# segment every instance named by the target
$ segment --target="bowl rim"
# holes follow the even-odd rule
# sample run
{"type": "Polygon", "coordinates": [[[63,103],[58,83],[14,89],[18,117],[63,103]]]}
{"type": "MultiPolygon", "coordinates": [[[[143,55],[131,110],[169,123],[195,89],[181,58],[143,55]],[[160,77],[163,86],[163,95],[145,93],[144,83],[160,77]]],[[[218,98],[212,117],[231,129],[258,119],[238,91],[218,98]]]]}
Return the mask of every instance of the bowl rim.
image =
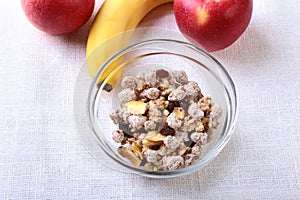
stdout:
{"type": "MultiPolygon", "coordinates": [[[[217,156],[223,149],[229,141],[233,134],[237,120],[238,114],[238,98],[236,88],[234,83],[230,75],[223,65],[219,62],[216,58],[206,51],[191,43],[175,39],[169,39],[160,38],[156,39],[152,39],[140,41],[132,44],[118,51],[111,56],[100,66],[91,83],[89,89],[87,100],[87,111],[88,121],[89,125],[98,144],[100,144],[100,147],[105,153],[108,156],[116,162],[124,167],[133,173],[152,178],[176,177],[182,175],[186,175],[195,172],[195,171],[204,167],[217,157],[217,156]],[[158,42],[167,43],[174,43],[192,48],[208,57],[210,59],[215,63],[217,67],[222,73],[227,80],[231,90],[232,95],[227,94],[228,98],[234,101],[234,104],[230,103],[231,107],[232,106],[230,114],[231,118],[227,130],[220,134],[226,136],[223,138],[218,140],[214,146],[195,164],[177,170],[171,171],[156,171],[139,168],[136,167],[116,158],[105,148],[106,144],[103,144],[96,131],[93,125],[93,113],[91,108],[94,108],[95,99],[92,100],[92,92],[95,88],[97,84],[98,77],[110,62],[117,58],[124,53],[139,46],[158,42]]],[[[100,90],[98,87],[96,95],[94,94],[96,97],[100,90]]],[[[228,88],[223,85],[227,92],[228,88]]]]}

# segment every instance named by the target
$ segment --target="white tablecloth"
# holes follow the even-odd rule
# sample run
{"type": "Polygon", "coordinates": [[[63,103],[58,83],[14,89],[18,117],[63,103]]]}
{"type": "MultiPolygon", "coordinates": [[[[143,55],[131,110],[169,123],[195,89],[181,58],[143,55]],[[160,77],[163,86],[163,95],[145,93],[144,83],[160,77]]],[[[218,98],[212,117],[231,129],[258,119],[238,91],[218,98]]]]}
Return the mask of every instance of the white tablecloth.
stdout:
{"type": "MultiPolygon", "coordinates": [[[[300,4],[298,0],[275,1],[271,0],[258,0],[254,2],[254,11],[252,20],[247,30],[235,44],[225,50],[212,54],[224,64],[234,80],[238,91],[240,111],[235,133],[229,143],[215,160],[202,170],[184,177],[164,180],[150,179],[113,170],[101,164],[88,153],[81,142],[73,117],[73,91],[76,79],[85,56],[85,46],[89,28],[92,20],[77,32],[63,36],[52,36],[35,29],[28,21],[23,12],[19,1],[1,1],[0,10],[0,129],[0,199],[210,199],[300,199],[300,53],[300,4]]],[[[145,17],[139,27],[161,27],[177,30],[171,3],[160,7],[145,17]]],[[[97,1],[95,12],[102,2],[97,1]]]]}

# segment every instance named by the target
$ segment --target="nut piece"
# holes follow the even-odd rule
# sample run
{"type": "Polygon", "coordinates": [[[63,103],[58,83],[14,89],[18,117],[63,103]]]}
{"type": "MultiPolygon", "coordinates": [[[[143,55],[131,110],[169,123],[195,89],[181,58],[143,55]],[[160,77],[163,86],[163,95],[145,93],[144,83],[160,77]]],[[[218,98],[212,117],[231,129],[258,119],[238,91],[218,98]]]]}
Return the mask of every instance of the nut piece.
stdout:
{"type": "Polygon", "coordinates": [[[183,121],[183,125],[181,129],[182,131],[186,132],[190,132],[194,130],[196,126],[196,123],[194,119],[190,119],[189,115],[188,117],[185,117],[183,121]]]}
{"type": "Polygon", "coordinates": [[[196,144],[192,147],[191,152],[192,154],[196,155],[200,155],[201,153],[201,149],[202,149],[200,145],[196,144]]]}
{"type": "Polygon", "coordinates": [[[149,120],[144,123],[144,127],[146,131],[152,131],[156,129],[156,123],[150,120],[149,120]]]}
{"type": "Polygon", "coordinates": [[[135,130],[142,128],[143,125],[147,119],[145,116],[140,116],[132,115],[128,117],[128,121],[131,128],[135,130]]]}
{"type": "Polygon", "coordinates": [[[171,113],[167,118],[166,122],[167,122],[168,125],[172,128],[176,130],[179,129],[182,123],[182,121],[177,117],[175,113],[171,113]]]}
{"type": "Polygon", "coordinates": [[[167,149],[165,145],[161,145],[159,149],[157,151],[158,155],[163,156],[165,156],[167,152],[167,149]]]}
{"type": "Polygon", "coordinates": [[[179,143],[180,144],[178,140],[175,136],[170,136],[170,135],[166,137],[165,137],[164,141],[163,141],[166,147],[171,149],[175,149],[179,147],[179,143]]]}
{"type": "Polygon", "coordinates": [[[222,112],[222,110],[220,106],[216,104],[214,104],[211,109],[210,116],[212,119],[217,119],[221,116],[222,112]]]}
{"type": "Polygon", "coordinates": [[[155,85],[157,81],[156,74],[156,70],[152,69],[150,69],[145,75],[145,82],[151,86],[155,86],[155,85]]]}
{"type": "Polygon", "coordinates": [[[127,76],[123,77],[123,78],[121,82],[121,87],[126,88],[134,88],[135,84],[135,81],[133,76],[127,76]]]}
{"type": "Polygon", "coordinates": [[[208,111],[210,108],[211,110],[211,108],[213,104],[211,97],[207,96],[204,96],[206,97],[202,97],[198,102],[198,105],[201,110],[204,111],[208,111]]]}
{"type": "Polygon", "coordinates": [[[196,132],[203,132],[205,130],[204,123],[203,125],[202,121],[198,121],[194,124],[196,125],[195,128],[196,132]]]}
{"type": "Polygon", "coordinates": [[[122,130],[118,129],[115,131],[113,131],[112,135],[112,139],[117,143],[121,143],[124,139],[124,134],[122,130]]]}
{"type": "Polygon", "coordinates": [[[178,155],[183,156],[181,155],[185,155],[184,154],[187,150],[188,149],[185,145],[184,143],[180,143],[180,144],[177,151],[178,153],[178,155]]]}
{"type": "Polygon", "coordinates": [[[187,132],[184,132],[180,131],[178,132],[177,132],[176,136],[178,140],[178,141],[182,142],[187,141],[189,141],[189,137],[187,132]]]}
{"type": "Polygon", "coordinates": [[[143,97],[147,97],[149,99],[154,100],[158,98],[160,94],[160,90],[156,88],[149,88],[145,90],[141,93],[142,98],[143,97]]]}
{"type": "Polygon", "coordinates": [[[128,114],[127,110],[123,109],[118,109],[116,110],[115,110],[110,113],[110,117],[114,123],[114,124],[118,124],[117,125],[123,122],[127,123],[128,122],[129,112],[128,114]]]}
{"type": "Polygon", "coordinates": [[[130,161],[133,165],[138,166],[140,165],[142,161],[131,151],[127,148],[123,146],[122,146],[118,148],[118,153],[122,156],[130,161]]]}
{"type": "Polygon", "coordinates": [[[146,103],[139,101],[131,101],[127,103],[126,104],[128,112],[129,113],[135,115],[140,115],[144,114],[147,108],[147,103],[146,103]]]}
{"type": "Polygon", "coordinates": [[[115,110],[110,113],[110,117],[112,120],[114,124],[118,124],[122,122],[122,111],[119,109],[117,109],[115,110]]]}
{"type": "Polygon", "coordinates": [[[197,120],[201,120],[201,116],[202,117],[204,116],[204,112],[198,107],[197,103],[192,103],[188,108],[188,113],[193,119],[197,120]]]}
{"type": "Polygon", "coordinates": [[[173,113],[175,113],[178,118],[178,119],[182,120],[184,118],[185,114],[185,112],[183,108],[181,107],[175,107],[173,111],[173,113]]]}
{"type": "Polygon", "coordinates": [[[162,112],[163,110],[159,107],[158,107],[156,103],[152,101],[149,101],[149,120],[156,122],[154,123],[159,123],[161,122],[163,113],[162,112]]]}
{"type": "Polygon", "coordinates": [[[189,81],[184,87],[184,88],[187,93],[187,95],[195,96],[199,98],[202,98],[203,96],[201,92],[201,90],[199,86],[196,82],[193,81],[189,81]],[[193,90],[190,88],[191,86],[193,89],[193,90]]]}
{"type": "Polygon", "coordinates": [[[158,155],[157,151],[149,149],[145,151],[145,154],[147,161],[152,163],[157,162],[158,155]]]}
{"type": "Polygon", "coordinates": [[[135,83],[137,92],[138,91],[142,91],[144,89],[145,81],[145,74],[143,72],[139,72],[135,77],[135,83]]]}
{"type": "Polygon", "coordinates": [[[190,137],[191,137],[191,140],[197,144],[205,144],[207,143],[208,135],[207,133],[199,132],[195,132],[193,133],[192,133],[190,137]]]}
{"type": "Polygon", "coordinates": [[[188,79],[187,75],[184,70],[176,70],[175,73],[175,78],[178,83],[184,84],[188,83],[188,79]]]}
{"type": "Polygon", "coordinates": [[[192,165],[197,159],[199,157],[193,154],[186,154],[185,157],[185,166],[187,166],[192,165]]]}
{"type": "Polygon", "coordinates": [[[175,170],[181,168],[184,164],[184,159],[180,156],[165,156],[165,158],[164,156],[162,160],[163,162],[163,167],[167,169],[168,170],[175,170]]]}
{"type": "Polygon", "coordinates": [[[183,99],[186,95],[185,91],[182,90],[177,88],[178,89],[172,90],[173,91],[169,94],[168,99],[170,101],[179,101],[183,99]]]}
{"type": "Polygon", "coordinates": [[[135,93],[132,89],[128,88],[126,88],[122,90],[118,95],[119,98],[121,102],[126,102],[131,101],[136,99],[136,97],[135,93]]]}

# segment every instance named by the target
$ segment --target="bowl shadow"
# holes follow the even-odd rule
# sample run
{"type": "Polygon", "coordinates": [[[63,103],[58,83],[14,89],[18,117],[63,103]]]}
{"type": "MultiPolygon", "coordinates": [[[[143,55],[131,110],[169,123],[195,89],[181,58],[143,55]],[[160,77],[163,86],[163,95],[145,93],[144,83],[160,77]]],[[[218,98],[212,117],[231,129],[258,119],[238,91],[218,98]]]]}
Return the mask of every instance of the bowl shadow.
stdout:
{"type": "MultiPolygon", "coordinates": [[[[232,187],[238,186],[238,173],[236,173],[237,169],[235,157],[237,150],[235,149],[239,149],[239,143],[240,137],[238,134],[234,134],[232,138],[217,157],[210,163],[205,167],[201,169],[186,176],[166,179],[154,179],[142,177],[141,179],[135,179],[137,185],[141,185],[143,189],[150,185],[155,185],[155,188],[161,188],[163,191],[166,187],[176,193],[180,194],[185,195],[185,197],[193,197],[195,196],[199,198],[208,192],[212,192],[218,187],[222,187],[222,181],[224,184],[224,180],[232,185],[232,187]],[[193,192],[193,194],[189,194],[189,192],[193,192]],[[182,190],[184,193],[182,194],[182,190]]],[[[172,195],[179,196],[174,194],[172,195]]]]}

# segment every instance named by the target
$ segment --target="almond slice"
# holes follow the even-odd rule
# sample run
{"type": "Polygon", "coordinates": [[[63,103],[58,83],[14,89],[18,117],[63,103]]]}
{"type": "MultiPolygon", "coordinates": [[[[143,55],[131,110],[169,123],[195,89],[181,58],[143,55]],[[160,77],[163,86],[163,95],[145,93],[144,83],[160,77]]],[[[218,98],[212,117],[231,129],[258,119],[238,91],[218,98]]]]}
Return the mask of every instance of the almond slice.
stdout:
{"type": "Polygon", "coordinates": [[[136,166],[140,166],[140,165],[142,161],[131,151],[125,147],[123,146],[124,147],[119,147],[118,149],[118,153],[123,157],[128,159],[132,164],[136,166]]]}
{"type": "Polygon", "coordinates": [[[163,142],[163,140],[164,140],[166,136],[159,133],[155,131],[149,131],[146,135],[144,139],[154,142],[163,142]]]}
{"type": "Polygon", "coordinates": [[[132,145],[132,149],[133,153],[141,159],[143,159],[142,151],[140,145],[136,142],[135,141],[132,145]]]}
{"type": "Polygon", "coordinates": [[[184,118],[185,114],[185,112],[183,108],[181,107],[175,107],[173,111],[173,114],[174,112],[176,116],[181,120],[184,118]]]}
{"type": "Polygon", "coordinates": [[[163,141],[156,141],[156,142],[148,140],[144,138],[142,141],[142,143],[144,147],[143,148],[143,152],[144,150],[145,149],[159,149],[160,147],[163,143],[163,141]]]}

